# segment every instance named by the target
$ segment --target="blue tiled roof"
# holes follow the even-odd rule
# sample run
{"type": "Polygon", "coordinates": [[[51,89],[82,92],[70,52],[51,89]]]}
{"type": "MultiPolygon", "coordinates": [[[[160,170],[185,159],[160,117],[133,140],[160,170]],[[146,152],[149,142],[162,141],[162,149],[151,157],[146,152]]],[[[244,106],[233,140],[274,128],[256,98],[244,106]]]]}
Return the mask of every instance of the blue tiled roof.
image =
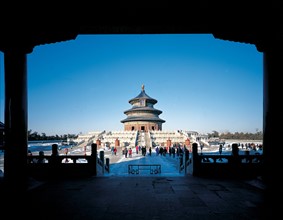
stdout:
{"type": "Polygon", "coordinates": [[[149,106],[144,107],[134,106],[132,108],[125,111],[123,112],[126,114],[129,112],[137,112],[146,111],[158,114],[158,115],[162,113],[162,111],[154,108],[152,107],[147,107],[149,106]]]}
{"type": "Polygon", "coordinates": [[[166,121],[162,119],[161,119],[158,117],[146,117],[134,116],[130,116],[125,119],[120,121],[123,123],[125,122],[138,121],[144,121],[159,122],[163,123],[166,121]]]}
{"type": "Polygon", "coordinates": [[[129,100],[129,103],[132,103],[140,100],[141,99],[146,99],[148,103],[149,102],[153,104],[156,104],[157,102],[157,100],[152,98],[146,94],[144,90],[142,90],[139,95],[134,98],[129,100]]]}

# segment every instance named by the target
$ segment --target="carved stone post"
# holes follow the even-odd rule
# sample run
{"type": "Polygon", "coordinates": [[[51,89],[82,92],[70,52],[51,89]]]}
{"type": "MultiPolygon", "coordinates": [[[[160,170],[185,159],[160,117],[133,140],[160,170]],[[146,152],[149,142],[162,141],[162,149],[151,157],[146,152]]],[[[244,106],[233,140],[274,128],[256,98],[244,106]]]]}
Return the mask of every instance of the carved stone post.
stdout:
{"type": "Polygon", "coordinates": [[[193,143],[192,146],[192,172],[193,176],[197,176],[199,172],[200,166],[200,160],[198,156],[198,145],[197,143],[193,143]]]}
{"type": "Polygon", "coordinates": [[[92,165],[91,165],[94,170],[95,174],[94,172],[95,177],[97,174],[97,145],[96,143],[92,143],[91,146],[91,159],[92,157],[91,161],[92,165]]]}

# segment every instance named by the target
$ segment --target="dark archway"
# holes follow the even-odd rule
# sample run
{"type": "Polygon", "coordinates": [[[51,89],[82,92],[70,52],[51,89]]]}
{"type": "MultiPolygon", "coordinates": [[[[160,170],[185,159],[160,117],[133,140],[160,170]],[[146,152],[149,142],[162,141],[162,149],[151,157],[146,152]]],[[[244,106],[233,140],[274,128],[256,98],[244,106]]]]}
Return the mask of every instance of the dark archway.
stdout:
{"type": "Polygon", "coordinates": [[[125,3],[116,3],[108,5],[102,3],[98,6],[78,4],[61,15],[61,10],[55,10],[53,5],[51,11],[46,4],[45,13],[39,8],[22,7],[20,12],[14,10],[14,7],[2,7],[5,13],[1,14],[1,21],[0,50],[4,52],[5,60],[5,164],[5,177],[9,181],[9,186],[18,190],[25,189],[26,178],[25,167],[27,147],[27,64],[26,55],[32,52],[34,46],[75,39],[80,34],[132,34],[137,33],[141,34],[172,33],[211,33],[215,38],[237,42],[254,44],[258,50],[264,54],[264,69],[263,128],[264,138],[263,142],[265,162],[265,179],[267,187],[267,204],[272,205],[275,212],[279,211],[282,205],[274,201],[280,201],[282,194],[278,192],[283,182],[282,172],[274,173],[281,165],[281,161],[279,157],[278,148],[281,144],[280,138],[283,131],[282,120],[283,111],[278,100],[278,90],[281,86],[281,77],[283,57],[282,52],[283,47],[282,40],[282,4],[272,1],[253,2],[239,1],[226,2],[214,1],[199,1],[181,3],[174,1],[158,1],[154,3],[136,5],[125,3]],[[10,17],[21,17],[12,22],[10,17]],[[110,20],[100,19],[108,17],[116,19],[110,20]],[[84,12],[81,16],[76,16],[80,12],[84,12]],[[52,10],[52,20],[49,18],[52,10]],[[26,15],[33,15],[31,19],[26,15]],[[17,85],[13,79],[17,79],[17,85]]]}

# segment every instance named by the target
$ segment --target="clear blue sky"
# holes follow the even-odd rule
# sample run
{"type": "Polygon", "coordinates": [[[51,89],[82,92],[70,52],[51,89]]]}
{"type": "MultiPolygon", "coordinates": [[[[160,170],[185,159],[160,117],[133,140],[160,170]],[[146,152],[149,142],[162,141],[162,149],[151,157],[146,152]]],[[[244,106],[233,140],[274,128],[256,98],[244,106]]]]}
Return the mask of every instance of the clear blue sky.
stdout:
{"type": "MultiPolygon", "coordinates": [[[[124,111],[132,108],[128,101],[140,93],[142,84],[145,84],[145,93],[159,101],[153,106],[163,112],[158,116],[166,121],[163,125],[163,130],[171,131],[179,129],[203,133],[222,132],[253,132],[262,131],[263,115],[263,54],[257,51],[255,45],[219,40],[208,34],[168,35],[157,35],[80,35],[74,40],[52,44],[36,46],[33,53],[27,55],[28,65],[28,130],[54,135],[86,133],[90,131],[115,130],[123,130],[123,125],[120,121],[126,118],[124,111]]],[[[0,98],[0,120],[4,123],[4,55],[0,51],[0,81],[1,85],[0,98]]]]}

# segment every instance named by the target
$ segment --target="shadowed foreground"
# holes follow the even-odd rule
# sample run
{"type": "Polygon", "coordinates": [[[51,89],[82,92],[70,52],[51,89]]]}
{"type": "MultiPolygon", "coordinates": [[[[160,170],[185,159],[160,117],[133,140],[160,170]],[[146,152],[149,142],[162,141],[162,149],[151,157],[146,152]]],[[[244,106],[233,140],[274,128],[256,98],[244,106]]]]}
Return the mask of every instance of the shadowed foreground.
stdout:
{"type": "Polygon", "coordinates": [[[34,182],[34,187],[19,199],[11,196],[10,202],[5,205],[11,208],[2,209],[8,212],[6,217],[1,216],[1,219],[9,219],[20,214],[21,218],[60,219],[122,219],[126,220],[139,219],[171,219],[207,219],[211,220],[216,219],[246,219],[250,220],[255,219],[263,219],[263,188],[242,180],[228,180],[200,178],[189,175],[184,177],[156,177],[152,176],[142,177],[135,176],[123,177],[91,177],[83,179],[55,180],[44,182],[34,182]],[[26,207],[24,212],[18,213],[14,208],[20,209],[26,207]]]}

